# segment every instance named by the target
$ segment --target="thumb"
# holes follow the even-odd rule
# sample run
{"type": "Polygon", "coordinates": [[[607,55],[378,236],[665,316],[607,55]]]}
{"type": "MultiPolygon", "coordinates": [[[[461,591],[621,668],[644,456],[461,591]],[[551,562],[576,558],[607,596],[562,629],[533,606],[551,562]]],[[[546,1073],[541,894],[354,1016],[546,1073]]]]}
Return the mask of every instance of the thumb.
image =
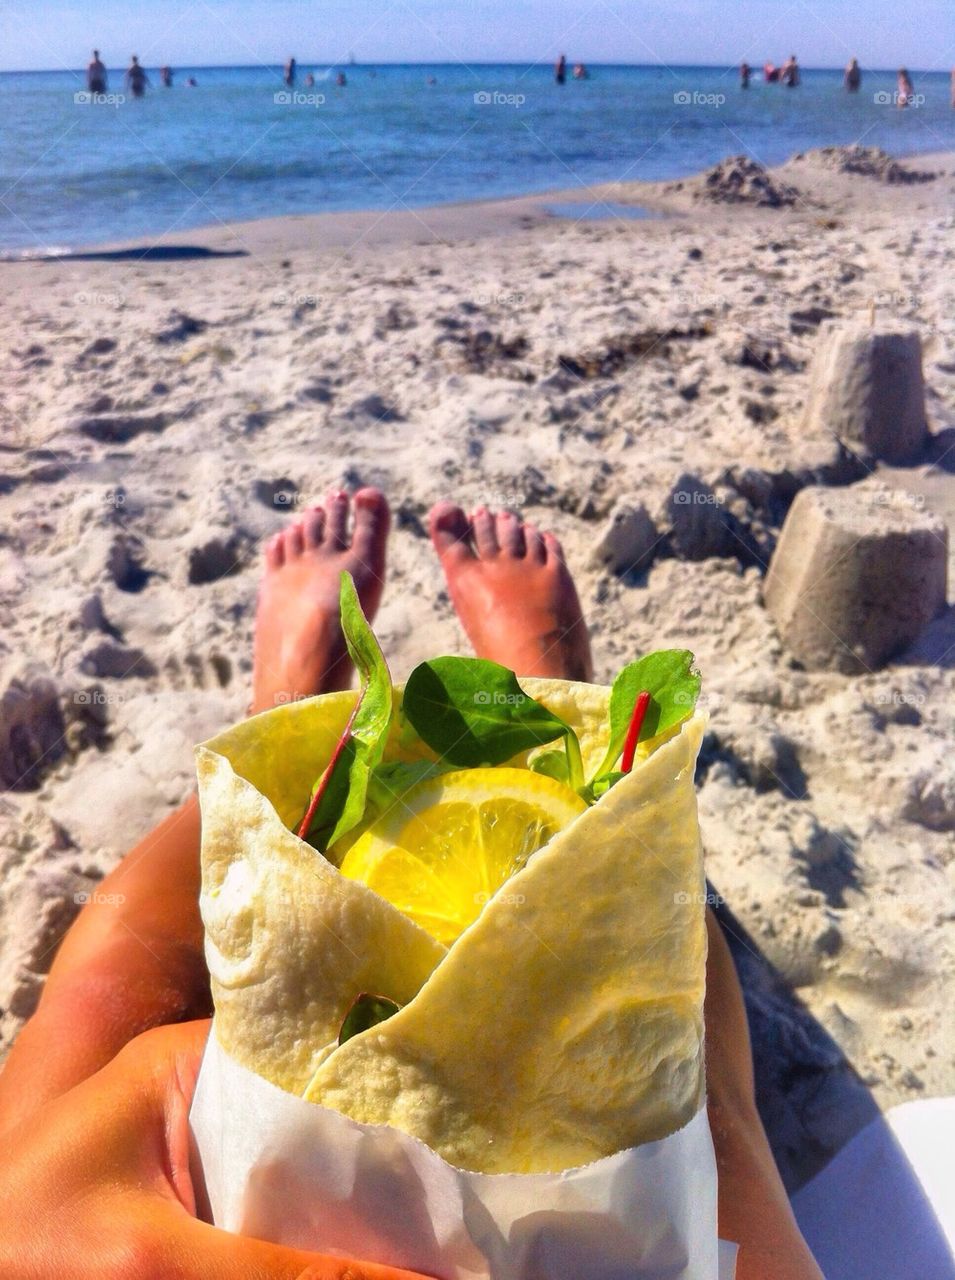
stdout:
{"type": "Polygon", "coordinates": [[[405,1270],[289,1248],[225,1232],[196,1219],[190,1211],[195,1202],[188,1174],[188,1113],[209,1022],[198,1022],[159,1029],[140,1037],[135,1046],[150,1084],[151,1103],[162,1112],[167,1150],[166,1172],[176,1196],[164,1195],[146,1209],[150,1225],[144,1233],[146,1242],[160,1240],[159,1251],[168,1270],[161,1273],[175,1276],[177,1280],[422,1280],[419,1275],[405,1270]]]}

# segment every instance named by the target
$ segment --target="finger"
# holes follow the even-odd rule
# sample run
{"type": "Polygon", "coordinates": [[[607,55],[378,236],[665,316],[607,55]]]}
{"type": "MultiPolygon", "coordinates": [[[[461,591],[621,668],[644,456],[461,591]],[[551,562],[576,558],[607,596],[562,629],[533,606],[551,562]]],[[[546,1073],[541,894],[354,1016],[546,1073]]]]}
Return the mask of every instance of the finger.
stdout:
{"type": "Polygon", "coordinates": [[[141,1036],[129,1046],[128,1055],[145,1075],[147,1082],[144,1092],[152,1094],[151,1103],[162,1111],[167,1148],[166,1170],[178,1201],[158,1194],[149,1212],[152,1227],[170,1247],[169,1257],[176,1267],[170,1272],[183,1280],[277,1280],[382,1280],[420,1280],[415,1273],[371,1263],[360,1263],[237,1236],[195,1219],[195,1199],[189,1170],[190,1152],[188,1114],[211,1022],[205,1020],[160,1028],[141,1036]]]}
{"type": "Polygon", "coordinates": [[[156,1222],[171,1247],[170,1257],[176,1259],[176,1280],[421,1280],[420,1274],[379,1264],[363,1262],[290,1248],[232,1234],[193,1219],[174,1207],[169,1208],[167,1224],[162,1222],[162,1214],[156,1222]]]}
{"type": "Polygon", "coordinates": [[[189,1174],[188,1114],[211,1022],[205,1020],[159,1028],[136,1038],[112,1065],[125,1070],[130,1084],[139,1076],[139,1095],[146,1109],[161,1120],[167,1151],[166,1174],[175,1192],[175,1199],[157,1188],[149,1203],[147,1237],[156,1241],[157,1250],[170,1260],[169,1273],[183,1280],[418,1280],[414,1273],[373,1264],[357,1263],[238,1236],[198,1221],[193,1215],[195,1199],[189,1174]]]}

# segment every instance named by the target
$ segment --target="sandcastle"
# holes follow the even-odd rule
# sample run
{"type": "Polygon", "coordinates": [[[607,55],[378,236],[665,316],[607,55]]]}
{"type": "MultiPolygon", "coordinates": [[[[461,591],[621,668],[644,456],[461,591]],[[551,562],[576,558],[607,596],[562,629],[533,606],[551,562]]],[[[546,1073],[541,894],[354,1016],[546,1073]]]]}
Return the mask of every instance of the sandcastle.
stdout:
{"type": "Polygon", "coordinates": [[[909,324],[883,321],[845,325],[831,319],[822,329],[810,374],[805,424],[812,435],[824,432],[885,462],[912,462],[927,443],[926,392],[922,379],[922,337],[909,324]]]}
{"type": "Polygon", "coordinates": [[[908,462],[918,457],[928,437],[922,369],[921,340],[918,330],[904,323],[881,320],[873,323],[859,322],[846,326],[843,322],[829,321],[821,329],[818,347],[812,363],[805,421],[808,434],[830,433],[840,441],[875,458],[892,463],[908,462]]]}
{"type": "Polygon", "coordinates": [[[832,669],[855,675],[873,671],[907,647],[945,606],[947,583],[947,527],[907,492],[880,488],[867,481],[859,486],[840,489],[809,487],[798,493],[787,518],[764,585],[764,601],[789,652],[808,669],[832,669]]]}

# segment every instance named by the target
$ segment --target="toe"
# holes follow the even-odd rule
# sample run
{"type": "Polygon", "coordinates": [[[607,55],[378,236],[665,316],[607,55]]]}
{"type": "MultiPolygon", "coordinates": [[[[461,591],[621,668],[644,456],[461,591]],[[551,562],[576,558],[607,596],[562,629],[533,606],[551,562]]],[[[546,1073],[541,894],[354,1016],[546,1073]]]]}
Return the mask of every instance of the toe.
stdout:
{"type": "Polygon", "coordinates": [[[325,504],[326,515],[325,530],[325,540],[333,548],[339,550],[345,549],[347,545],[347,527],[349,506],[347,494],[342,490],[334,490],[328,494],[325,504]]]}
{"type": "Polygon", "coordinates": [[[526,549],[524,530],[522,522],[513,512],[505,511],[497,515],[495,521],[496,533],[499,546],[504,553],[516,558],[520,558],[524,556],[526,549]]]}
{"type": "Polygon", "coordinates": [[[451,502],[443,501],[435,505],[430,512],[429,519],[431,538],[439,557],[443,559],[447,557],[461,560],[471,558],[472,552],[470,544],[471,526],[463,510],[451,502]]]}
{"type": "Polygon", "coordinates": [[[302,555],[305,547],[302,522],[299,518],[286,529],[284,536],[284,554],[286,563],[302,555]]]}
{"type": "Polygon", "coordinates": [[[265,545],[265,560],[268,570],[278,570],[284,563],[284,550],[283,535],[279,533],[272,536],[265,545]]]}
{"type": "Polygon", "coordinates": [[[543,538],[539,530],[535,525],[529,523],[524,525],[524,535],[527,559],[535,564],[542,565],[546,562],[546,551],[543,538]]]}
{"type": "Polygon", "coordinates": [[[325,523],[325,513],[321,505],[307,509],[302,518],[302,525],[305,549],[312,550],[321,545],[325,523]]]}
{"type": "Polygon", "coordinates": [[[556,536],[549,532],[543,533],[543,541],[546,551],[546,558],[547,562],[555,562],[559,564],[565,563],[562,545],[556,536]]]}
{"type": "Polygon", "coordinates": [[[354,496],[355,519],[352,546],[355,553],[364,564],[380,573],[383,563],[390,522],[390,511],[384,494],[376,488],[361,488],[354,496]]]}
{"type": "Polygon", "coordinates": [[[490,558],[496,555],[499,550],[494,518],[490,512],[484,507],[479,507],[472,513],[471,522],[478,555],[483,558],[490,558]]]}

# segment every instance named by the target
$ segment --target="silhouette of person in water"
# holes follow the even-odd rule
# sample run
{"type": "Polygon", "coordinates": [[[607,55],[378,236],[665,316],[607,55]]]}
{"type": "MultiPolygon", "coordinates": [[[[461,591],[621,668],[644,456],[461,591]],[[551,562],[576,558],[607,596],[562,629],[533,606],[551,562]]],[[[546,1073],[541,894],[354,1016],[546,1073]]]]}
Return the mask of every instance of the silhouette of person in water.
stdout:
{"type": "Polygon", "coordinates": [[[132,62],[125,75],[125,83],[134,98],[140,98],[144,96],[145,90],[150,83],[148,76],[139,63],[137,55],[132,55],[132,62]]]}
{"type": "Polygon", "coordinates": [[[347,84],[347,79],[345,73],[341,71],[339,71],[336,76],[336,85],[339,87],[345,87],[347,84]]]}
{"type": "Polygon", "coordinates": [[[747,90],[750,86],[751,73],[752,74],[750,65],[744,61],[740,67],[740,87],[747,90]]]}
{"type": "Polygon", "coordinates": [[[800,82],[800,74],[797,59],[793,53],[786,61],[780,71],[780,80],[787,87],[793,88],[798,86],[800,82]]]}
{"type": "Polygon", "coordinates": [[[899,108],[907,108],[914,97],[914,85],[906,68],[900,68],[898,75],[898,91],[896,97],[896,103],[899,108]]]}
{"type": "Polygon", "coordinates": [[[171,67],[165,65],[160,68],[160,78],[161,84],[165,87],[172,87],[173,83],[173,73],[171,67]]]}
{"type": "Polygon", "coordinates": [[[306,87],[313,87],[315,84],[315,78],[313,73],[308,73],[305,78],[305,83],[306,87]]]}
{"type": "Polygon", "coordinates": [[[92,59],[88,65],[87,72],[87,88],[90,93],[103,94],[107,92],[107,69],[100,59],[99,51],[94,49],[92,59]]]}
{"type": "Polygon", "coordinates": [[[573,69],[573,77],[578,80],[588,79],[589,74],[584,64],[580,63],[576,63],[573,69]]]}
{"type": "Polygon", "coordinates": [[[556,84],[564,85],[566,78],[566,58],[564,54],[561,54],[556,62],[554,71],[556,84]]]}
{"type": "Polygon", "coordinates": [[[849,92],[858,92],[861,85],[861,70],[856,58],[852,58],[845,71],[844,80],[845,89],[849,92]]]}
{"type": "Polygon", "coordinates": [[[296,73],[296,61],[294,57],[289,57],[285,65],[283,78],[286,86],[290,87],[294,86],[296,73]]]}

